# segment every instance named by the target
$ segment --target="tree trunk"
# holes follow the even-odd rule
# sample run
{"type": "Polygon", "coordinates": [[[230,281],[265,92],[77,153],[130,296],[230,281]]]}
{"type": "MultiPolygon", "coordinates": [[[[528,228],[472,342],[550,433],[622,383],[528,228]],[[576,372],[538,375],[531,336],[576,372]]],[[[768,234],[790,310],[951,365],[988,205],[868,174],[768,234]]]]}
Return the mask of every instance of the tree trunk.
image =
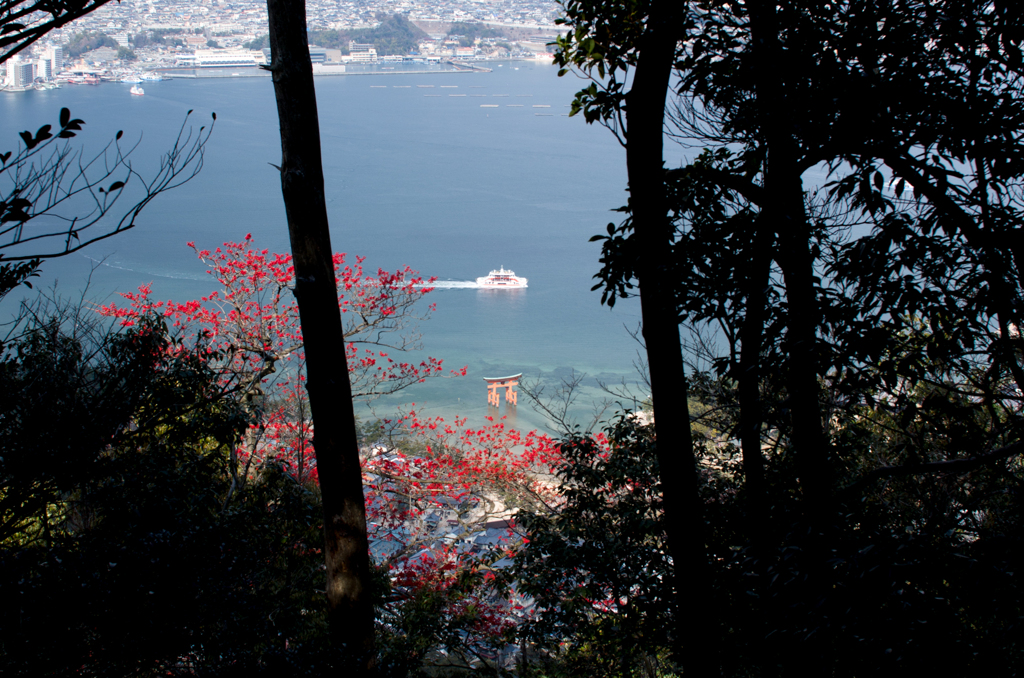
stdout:
{"type": "Polygon", "coordinates": [[[795,454],[805,506],[804,511],[807,516],[823,517],[831,490],[830,460],[821,413],[817,353],[817,332],[820,316],[814,284],[814,260],[810,250],[810,227],[805,210],[798,145],[792,131],[794,122],[788,109],[785,85],[780,75],[786,68],[780,43],[777,12],[775,3],[755,2],[750,5],[751,48],[755,65],[755,86],[762,132],[768,151],[764,175],[765,200],[762,209],[762,219],[773,226],[778,236],[777,262],[782,270],[787,299],[786,362],[787,402],[791,427],[791,441],[795,454]]]}
{"type": "MultiPolygon", "coordinates": [[[[805,207],[799,142],[796,133],[800,119],[794,119],[788,103],[786,84],[782,74],[789,72],[781,42],[776,2],[755,2],[750,4],[750,41],[755,71],[755,88],[761,133],[768,150],[763,176],[765,198],[761,217],[777,234],[776,260],[782,272],[786,295],[785,378],[790,444],[794,454],[802,497],[796,530],[792,527],[786,545],[797,547],[798,556],[779,570],[794,578],[793,584],[782,584],[784,595],[765,596],[771,602],[762,614],[771,614],[772,603],[796,607],[808,615],[808,622],[813,622],[821,601],[829,596],[828,545],[824,535],[833,522],[831,458],[821,411],[817,335],[821,320],[815,286],[814,259],[811,249],[811,230],[805,207]]],[[[814,674],[827,661],[828,641],[819,634],[800,644],[801,652],[790,654],[782,668],[782,674],[814,674]]]]}
{"type": "Polygon", "coordinates": [[[295,270],[295,294],[298,304],[307,368],[307,382],[324,515],[324,537],[327,574],[326,590],[332,639],[345,658],[348,668],[369,666],[373,656],[373,611],[369,593],[369,560],[366,518],[356,429],[336,285],[325,200],[317,108],[307,40],[305,6],[301,0],[268,0],[271,67],[279,116],[282,147],[281,180],[295,270]]]}
{"type": "Polygon", "coordinates": [[[669,248],[673,237],[673,224],[669,218],[663,161],[663,135],[666,97],[676,53],[675,0],[652,3],[647,29],[640,42],[632,86],[626,98],[626,152],[632,222],[641,253],[637,268],[644,336],[650,371],[658,456],[667,529],[668,548],[674,563],[674,587],[677,602],[675,656],[688,676],[716,676],[718,629],[711,597],[710,568],[707,561],[703,507],[698,494],[699,479],[691,432],[687,382],[684,370],[669,248]]]}
{"type": "Polygon", "coordinates": [[[763,536],[767,513],[765,477],[761,435],[764,416],[760,391],[762,378],[761,363],[764,329],[767,313],[767,290],[769,286],[774,238],[770,223],[761,214],[754,224],[756,231],[751,252],[750,275],[745,288],[746,307],[740,335],[741,345],[739,371],[737,378],[740,410],[738,423],[742,454],[745,491],[747,495],[748,526],[751,543],[758,542],[763,536]]]}

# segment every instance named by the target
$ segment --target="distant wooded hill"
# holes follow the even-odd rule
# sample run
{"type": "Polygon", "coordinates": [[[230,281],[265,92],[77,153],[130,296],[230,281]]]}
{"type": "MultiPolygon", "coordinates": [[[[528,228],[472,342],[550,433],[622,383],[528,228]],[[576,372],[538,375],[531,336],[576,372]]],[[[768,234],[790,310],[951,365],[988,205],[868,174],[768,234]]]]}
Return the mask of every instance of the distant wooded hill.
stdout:
{"type": "Polygon", "coordinates": [[[403,15],[388,15],[377,27],[366,29],[316,31],[310,33],[310,43],[327,48],[337,48],[347,55],[350,41],[365,44],[373,44],[379,55],[401,55],[416,51],[420,41],[429,37],[426,33],[413,24],[403,15]]]}
{"type": "MultiPolygon", "coordinates": [[[[379,25],[374,28],[318,31],[310,31],[309,36],[310,44],[331,49],[340,49],[343,54],[348,54],[350,41],[365,44],[372,44],[379,55],[403,55],[417,50],[419,42],[430,37],[426,33],[413,24],[403,15],[389,15],[383,19],[379,25]]],[[[268,36],[264,35],[242,45],[248,49],[262,49],[269,46],[268,36]]]]}
{"type": "Polygon", "coordinates": [[[82,54],[96,49],[105,46],[117,49],[119,45],[114,39],[104,34],[93,32],[81,32],[73,36],[65,49],[66,53],[71,57],[77,57],[82,54]]]}

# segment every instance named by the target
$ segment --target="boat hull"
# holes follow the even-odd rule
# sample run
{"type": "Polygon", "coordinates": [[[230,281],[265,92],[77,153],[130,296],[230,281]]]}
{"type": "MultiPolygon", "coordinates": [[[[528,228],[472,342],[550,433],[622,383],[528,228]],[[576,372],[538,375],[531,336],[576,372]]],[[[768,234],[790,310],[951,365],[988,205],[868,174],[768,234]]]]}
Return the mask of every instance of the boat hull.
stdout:
{"type": "Polygon", "coordinates": [[[527,288],[527,279],[523,278],[520,278],[513,282],[505,281],[495,282],[486,277],[479,277],[477,281],[478,286],[489,288],[527,288]]]}
{"type": "Polygon", "coordinates": [[[502,266],[499,270],[492,270],[488,276],[480,277],[476,279],[477,285],[482,288],[509,289],[526,288],[528,283],[527,278],[516,276],[513,271],[504,269],[502,266]]]}

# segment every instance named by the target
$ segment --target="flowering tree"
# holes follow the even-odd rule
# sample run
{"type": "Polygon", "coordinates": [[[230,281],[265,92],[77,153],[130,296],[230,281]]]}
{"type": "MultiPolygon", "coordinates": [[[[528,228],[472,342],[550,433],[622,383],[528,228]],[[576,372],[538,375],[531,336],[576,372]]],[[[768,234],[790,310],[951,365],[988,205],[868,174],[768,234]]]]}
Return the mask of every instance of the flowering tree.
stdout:
{"type": "MultiPolygon", "coordinates": [[[[515,509],[550,510],[559,500],[549,479],[561,456],[553,438],[534,432],[522,433],[494,419],[478,429],[469,427],[465,419],[424,418],[413,410],[382,423],[380,444],[363,452],[363,478],[371,540],[377,562],[389,572],[391,592],[382,614],[384,622],[397,629],[428,601],[444,624],[429,631],[425,644],[449,646],[459,637],[461,646],[483,657],[513,619],[508,602],[490,586],[493,562],[507,555],[514,541],[509,519],[515,509]]],[[[220,288],[201,299],[184,302],[155,300],[149,284],[123,296],[128,303],[103,306],[99,312],[130,327],[149,314],[160,314],[178,331],[204,347],[219,376],[223,393],[245,404],[253,420],[231,457],[232,494],[271,461],[304,484],[319,482],[306,390],[301,329],[291,289],[295,278],[290,257],[255,249],[249,234],[242,243],[228,243],[212,251],[192,247],[220,288]]],[[[441,360],[429,358],[419,363],[401,361],[389,354],[416,346],[413,322],[428,317],[434,306],[418,306],[431,284],[409,268],[366,274],[361,257],[350,263],[339,253],[334,258],[351,381],[356,397],[371,398],[394,392],[425,379],[445,375],[441,360]]],[[[403,648],[407,660],[416,661],[425,646],[403,648]]],[[[464,367],[447,375],[466,374],[464,367]]]]}
{"type": "MultiPolygon", "coordinates": [[[[226,383],[243,397],[261,394],[267,379],[277,372],[282,363],[297,359],[293,373],[301,373],[302,339],[296,303],[291,293],[295,276],[290,256],[252,248],[251,233],[240,243],[227,243],[211,252],[188,242],[222,288],[201,299],[184,302],[154,301],[150,284],[140,286],[138,292],[122,294],[129,306],[111,304],[100,308],[102,314],[119,318],[128,327],[151,310],[163,315],[185,334],[204,335],[221,355],[220,368],[226,383]]],[[[334,254],[334,264],[338,282],[338,302],[343,315],[347,354],[354,397],[372,398],[395,392],[443,372],[440,360],[430,358],[418,364],[395,361],[384,348],[401,351],[417,347],[418,336],[410,332],[413,321],[425,319],[435,307],[431,304],[424,312],[416,305],[420,298],[431,291],[430,284],[408,266],[391,273],[379,268],[375,275],[364,273],[362,256],[352,264],[346,262],[346,254],[334,254]]]]}
{"type": "MultiPolygon", "coordinates": [[[[448,510],[453,525],[473,525],[508,516],[511,507],[541,508],[558,499],[544,479],[560,458],[558,446],[551,437],[534,431],[524,434],[488,416],[489,424],[480,428],[468,428],[466,418],[456,417],[452,423],[441,417],[420,418],[414,410],[396,420],[383,422],[390,436],[403,435],[415,441],[411,451],[403,451],[403,443],[392,440],[388,446],[376,448],[363,466],[370,477],[367,484],[379,495],[392,497],[414,515],[434,510],[448,510]],[[460,513],[454,506],[468,507],[460,513]]],[[[399,515],[395,509],[389,509],[389,515],[399,515]]]]}
{"type": "MultiPolygon", "coordinates": [[[[297,306],[291,291],[295,275],[290,256],[253,248],[251,233],[240,243],[226,243],[212,251],[189,244],[221,288],[200,299],[183,302],[153,300],[151,285],[141,285],[137,292],[122,294],[128,305],[109,304],[100,308],[102,314],[120,319],[121,324],[129,327],[150,312],[164,316],[181,334],[203,340],[220,376],[224,391],[246,404],[258,422],[238,450],[233,468],[236,485],[244,482],[253,464],[262,462],[269,447],[262,442],[267,431],[276,442],[291,441],[287,456],[305,480],[316,467],[307,451],[311,434],[305,390],[303,343],[297,306]]],[[[361,256],[349,264],[344,254],[333,255],[353,396],[366,399],[393,393],[415,383],[444,374],[441,360],[432,358],[416,363],[396,360],[389,352],[415,348],[418,337],[412,330],[414,322],[428,317],[434,305],[424,308],[416,303],[433,288],[409,266],[394,272],[365,273],[361,256]]],[[[449,374],[464,374],[464,369],[449,374]]]]}
{"type": "Polygon", "coordinates": [[[440,417],[424,418],[411,411],[395,420],[383,422],[388,444],[374,447],[363,464],[368,519],[378,561],[388,568],[391,580],[390,596],[381,611],[380,620],[397,633],[397,652],[407,664],[426,659],[430,664],[465,668],[501,664],[510,658],[502,649],[523,615],[523,604],[494,578],[521,543],[512,515],[519,510],[546,513],[555,510],[562,502],[551,479],[562,458],[560,445],[549,436],[535,432],[523,433],[492,417],[484,427],[470,428],[463,417],[449,422],[440,417]]]}

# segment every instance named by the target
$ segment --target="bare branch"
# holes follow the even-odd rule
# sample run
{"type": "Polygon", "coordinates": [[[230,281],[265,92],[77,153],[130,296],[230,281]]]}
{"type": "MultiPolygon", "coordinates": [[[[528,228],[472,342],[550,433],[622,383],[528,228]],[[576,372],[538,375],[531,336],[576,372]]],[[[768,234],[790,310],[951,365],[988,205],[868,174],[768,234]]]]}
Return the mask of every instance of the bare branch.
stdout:
{"type": "Polygon", "coordinates": [[[0,27],[3,31],[0,35],[0,63],[4,62],[28,47],[52,30],[58,29],[75,20],[107,4],[111,0],[1,0],[0,5],[0,27]]]}
{"type": "Polygon", "coordinates": [[[130,157],[140,143],[122,148],[120,132],[99,154],[89,157],[72,147],[69,140],[84,122],[71,119],[67,109],[62,109],[60,131],[51,135],[48,124],[34,134],[22,132],[23,146],[13,158],[8,157],[0,169],[0,257],[5,261],[26,261],[64,256],[78,251],[88,245],[133,228],[142,210],[158,195],[190,181],[202,169],[205,151],[214,123],[195,130],[189,125],[190,111],[183,122],[171,149],[163,155],[156,173],[147,179],[133,168],[130,157]],[[122,210],[117,208],[119,202],[131,199],[124,195],[134,187],[135,202],[122,210]]]}

